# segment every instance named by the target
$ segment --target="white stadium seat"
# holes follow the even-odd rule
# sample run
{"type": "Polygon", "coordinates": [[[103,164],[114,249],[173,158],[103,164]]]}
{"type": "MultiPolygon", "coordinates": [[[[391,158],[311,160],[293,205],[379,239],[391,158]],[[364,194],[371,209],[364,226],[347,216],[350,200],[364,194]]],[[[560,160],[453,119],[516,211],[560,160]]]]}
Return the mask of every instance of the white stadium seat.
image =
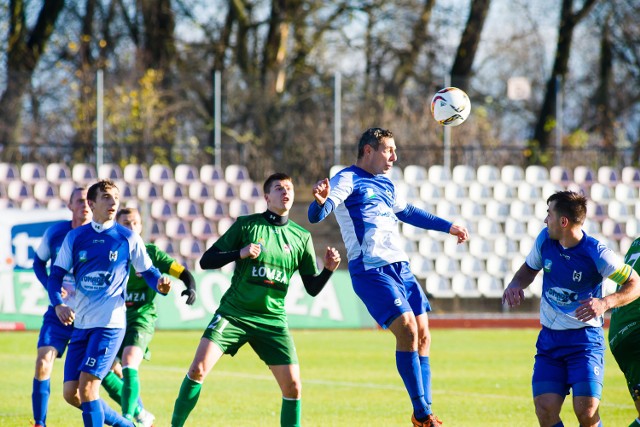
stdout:
{"type": "Polygon", "coordinates": [[[199,203],[203,203],[207,200],[213,198],[213,191],[210,186],[200,181],[196,181],[188,184],[187,192],[190,199],[199,203]]]}
{"type": "Polygon", "coordinates": [[[453,167],[451,179],[454,182],[465,187],[469,187],[472,183],[476,182],[476,172],[474,168],[470,166],[466,165],[457,165],[453,167]]]}
{"type": "Polygon", "coordinates": [[[201,182],[208,184],[212,184],[219,181],[224,180],[224,173],[221,167],[214,165],[203,165],[200,169],[199,174],[201,182]]]}
{"type": "Polygon", "coordinates": [[[20,203],[24,200],[33,198],[33,194],[31,185],[23,181],[19,180],[10,181],[7,185],[7,194],[8,198],[14,202],[20,203]]]}
{"type": "Polygon", "coordinates": [[[425,287],[427,292],[431,295],[437,298],[451,298],[455,297],[455,294],[451,287],[451,283],[449,279],[440,275],[436,273],[432,273],[425,277],[425,287]]]}
{"type": "Polygon", "coordinates": [[[97,172],[94,165],[89,164],[85,163],[75,164],[72,168],[72,177],[73,181],[82,185],[90,185],[96,182],[98,178],[97,176],[97,172]]]}
{"type": "Polygon", "coordinates": [[[178,201],[176,207],[176,211],[177,217],[186,220],[190,221],[202,215],[200,204],[190,199],[186,198],[178,201]]]}
{"type": "Polygon", "coordinates": [[[443,191],[440,187],[433,184],[429,182],[425,182],[420,185],[420,199],[433,204],[442,197],[443,191]]]}
{"type": "Polygon", "coordinates": [[[451,180],[451,173],[448,168],[442,165],[431,165],[428,170],[428,175],[429,181],[433,184],[438,186],[443,187],[451,180]]]}
{"type": "Polygon", "coordinates": [[[149,202],[162,198],[162,189],[160,186],[153,183],[149,181],[142,181],[137,184],[136,192],[138,199],[142,201],[149,202]]]}
{"type": "Polygon", "coordinates": [[[33,197],[38,201],[43,203],[47,203],[51,200],[58,199],[58,190],[56,186],[55,186],[47,180],[43,179],[34,183],[33,188],[33,197]]]}
{"type": "Polygon", "coordinates": [[[434,260],[443,253],[443,242],[439,240],[433,238],[429,236],[425,236],[419,240],[418,245],[418,253],[422,256],[434,260]]]}
{"type": "Polygon", "coordinates": [[[615,186],[614,191],[614,198],[622,203],[629,205],[633,205],[638,198],[638,188],[631,184],[620,182],[615,186]]]}
{"type": "Polygon", "coordinates": [[[494,252],[494,241],[483,238],[479,236],[473,236],[468,242],[469,250],[469,254],[479,259],[485,260],[490,254],[494,252]]]}
{"type": "Polygon", "coordinates": [[[493,186],[493,197],[496,201],[505,202],[510,202],[518,198],[518,187],[504,182],[496,182],[493,186]]]}
{"type": "Polygon", "coordinates": [[[20,169],[20,179],[25,182],[32,185],[36,182],[42,180],[46,180],[46,174],[44,166],[38,163],[29,162],[22,165],[20,169]]]}
{"type": "Polygon", "coordinates": [[[459,261],[446,254],[441,254],[436,257],[434,264],[435,272],[445,277],[450,278],[455,274],[460,271],[460,266],[459,261]]]}
{"type": "Polygon", "coordinates": [[[167,220],[175,217],[175,206],[171,203],[167,201],[160,199],[156,199],[151,202],[151,206],[150,213],[152,218],[162,220],[167,220]]]}
{"type": "Polygon", "coordinates": [[[476,174],[476,178],[479,183],[486,184],[490,184],[492,185],[500,181],[500,171],[497,167],[490,165],[480,165],[477,169],[476,174]]]}
{"type": "Polygon", "coordinates": [[[556,165],[551,167],[549,171],[549,178],[552,183],[560,185],[565,187],[573,181],[573,175],[571,170],[567,168],[560,166],[556,165]]]}
{"type": "Polygon", "coordinates": [[[640,187],[640,169],[635,167],[627,166],[622,169],[621,174],[621,182],[631,185],[635,187],[640,187]]]}
{"type": "Polygon", "coordinates": [[[262,190],[261,186],[254,182],[250,181],[245,181],[240,184],[238,188],[238,197],[242,200],[249,202],[255,202],[263,198],[262,190]]]}
{"type": "Polygon", "coordinates": [[[474,278],[478,277],[480,274],[484,273],[485,269],[484,261],[472,255],[467,253],[460,260],[460,272],[464,275],[474,278]]]}
{"type": "Polygon", "coordinates": [[[225,204],[214,199],[209,199],[204,202],[202,207],[203,215],[205,218],[216,221],[226,217],[228,217],[228,212],[227,207],[225,204]]]}
{"type": "Polygon", "coordinates": [[[149,169],[149,181],[155,184],[161,185],[170,182],[175,182],[174,179],[173,170],[170,166],[161,164],[153,164],[149,169]]]}
{"type": "Polygon", "coordinates": [[[245,201],[238,199],[234,199],[229,202],[228,209],[228,213],[231,218],[237,218],[240,216],[244,216],[248,215],[252,213],[252,205],[245,201]]]}
{"type": "Polygon", "coordinates": [[[410,258],[410,264],[411,270],[414,275],[420,279],[424,279],[427,276],[434,271],[434,265],[433,260],[422,257],[420,254],[413,254],[410,258]]]}
{"type": "Polygon", "coordinates": [[[502,182],[509,184],[513,186],[516,186],[525,179],[525,173],[522,167],[515,165],[506,165],[501,168],[500,175],[502,182]]]}
{"type": "Polygon", "coordinates": [[[127,182],[133,184],[137,184],[148,181],[148,173],[147,169],[143,165],[135,164],[127,164],[123,170],[123,179],[127,182]]]}
{"type": "Polygon", "coordinates": [[[99,165],[97,173],[99,179],[106,179],[114,181],[119,180],[123,180],[124,178],[123,172],[121,168],[118,164],[108,163],[103,164],[99,165]]]}
{"type": "Polygon", "coordinates": [[[584,188],[589,188],[596,180],[596,176],[594,172],[590,167],[586,166],[575,166],[573,176],[573,181],[577,184],[584,188]]]}
{"type": "Polygon", "coordinates": [[[399,182],[404,180],[404,176],[403,171],[399,166],[393,166],[387,176],[391,180],[395,183],[399,182]]]}
{"type": "Polygon", "coordinates": [[[215,199],[219,201],[229,202],[237,197],[236,191],[232,185],[225,181],[218,181],[213,184],[213,194],[215,199]]]}
{"type": "Polygon", "coordinates": [[[232,164],[225,167],[225,180],[229,183],[234,184],[238,184],[244,181],[251,181],[250,175],[247,167],[243,165],[232,164]]]}
{"type": "Polygon", "coordinates": [[[614,192],[613,188],[605,184],[598,182],[592,184],[590,191],[590,196],[593,201],[600,203],[607,203],[614,198],[614,192]]]}
{"type": "Polygon", "coordinates": [[[544,184],[537,186],[528,182],[524,181],[518,185],[517,190],[517,199],[528,203],[533,204],[537,201],[542,197],[542,192],[541,190],[544,184]]]}
{"type": "Polygon", "coordinates": [[[478,182],[474,182],[469,185],[468,191],[468,195],[469,199],[479,203],[486,204],[488,201],[493,200],[493,190],[491,184],[485,184],[478,182]]]}
{"type": "Polygon", "coordinates": [[[503,294],[504,290],[504,281],[499,278],[494,277],[486,273],[480,275],[477,279],[477,288],[481,295],[487,298],[501,298],[503,294]]]}
{"type": "Polygon", "coordinates": [[[422,166],[416,165],[409,165],[404,168],[404,181],[411,185],[418,186],[428,181],[428,172],[426,168],[422,166]]]}
{"type": "Polygon", "coordinates": [[[610,166],[599,166],[597,173],[597,182],[612,187],[616,185],[620,180],[620,173],[618,169],[610,166]]]}
{"type": "Polygon", "coordinates": [[[497,237],[494,242],[494,250],[493,254],[497,255],[501,257],[509,258],[519,253],[519,242],[521,239],[521,237],[515,238],[509,235],[505,233],[506,234],[497,237]]]}
{"type": "Polygon", "coordinates": [[[191,227],[191,232],[193,236],[197,238],[202,240],[206,240],[214,237],[218,238],[216,226],[214,222],[202,216],[203,217],[197,217],[192,220],[191,227]]]}
{"type": "Polygon", "coordinates": [[[451,286],[454,293],[458,296],[462,298],[476,298],[482,296],[478,289],[475,278],[466,275],[461,273],[456,273],[451,279],[451,286]]]}
{"type": "Polygon", "coordinates": [[[186,187],[180,184],[175,181],[171,180],[162,184],[162,197],[166,200],[171,202],[176,203],[180,200],[188,197],[188,193],[186,187]]]}
{"type": "Polygon", "coordinates": [[[539,165],[530,165],[525,168],[524,174],[526,182],[537,187],[542,187],[545,183],[549,181],[549,171],[546,167],[539,165]]]}
{"type": "Polygon", "coordinates": [[[190,236],[190,232],[189,227],[187,222],[179,218],[175,217],[171,217],[166,220],[165,225],[165,232],[166,236],[170,238],[175,240],[179,240],[190,236]]]}
{"type": "Polygon", "coordinates": [[[64,181],[72,180],[72,176],[71,172],[69,168],[66,164],[60,163],[52,163],[47,165],[46,170],[46,179],[50,182],[55,184],[59,184],[64,181]]]}
{"type": "Polygon", "coordinates": [[[20,180],[20,172],[18,167],[15,164],[3,162],[0,165],[0,182],[5,183],[14,180],[20,180]]]}
{"type": "Polygon", "coordinates": [[[469,247],[467,243],[459,244],[458,245],[457,238],[451,236],[443,241],[444,253],[445,254],[453,258],[460,259],[467,255],[469,251],[469,247]]]}
{"type": "Polygon", "coordinates": [[[187,164],[179,164],[175,167],[174,174],[174,178],[179,184],[188,185],[194,182],[199,181],[199,174],[198,170],[195,166],[187,164]]]}

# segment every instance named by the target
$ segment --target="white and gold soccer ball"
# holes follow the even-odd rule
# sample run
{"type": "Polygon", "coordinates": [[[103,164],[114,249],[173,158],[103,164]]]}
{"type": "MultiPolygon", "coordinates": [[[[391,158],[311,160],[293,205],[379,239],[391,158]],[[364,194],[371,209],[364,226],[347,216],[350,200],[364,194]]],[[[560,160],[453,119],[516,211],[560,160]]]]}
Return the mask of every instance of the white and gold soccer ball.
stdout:
{"type": "Polygon", "coordinates": [[[471,109],[471,104],[468,95],[461,89],[454,87],[446,87],[436,92],[431,103],[431,112],[435,120],[440,124],[446,126],[457,126],[463,123],[469,116],[471,109]]]}

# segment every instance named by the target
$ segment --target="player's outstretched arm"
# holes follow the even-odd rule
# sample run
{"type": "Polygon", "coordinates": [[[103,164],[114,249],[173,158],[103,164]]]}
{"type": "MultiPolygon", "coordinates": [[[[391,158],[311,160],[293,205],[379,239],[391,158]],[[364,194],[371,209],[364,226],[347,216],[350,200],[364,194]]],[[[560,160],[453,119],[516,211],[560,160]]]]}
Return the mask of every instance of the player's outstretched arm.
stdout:
{"type": "Polygon", "coordinates": [[[312,192],[315,200],[320,206],[324,205],[324,204],[330,193],[331,185],[330,187],[329,178],[325,178],[317,182],[313,187],[312,192]]]}
{"type": "Polygon", "coordinates": [[[334,271],[338,268],[341,260],[339,252],[334,247],[327,247],[324,257],[324,269],[317,275],[301,275],[304,287],[308,294],[314,297],[319,294],[326,284],[334,271]]]}
{"type": "Polygon", "coordinates": [[[468,230],[463,226],[455,224],[453,224],[448,233],[457,237],[457,243],[459,244],[463,243],[468,240],[469,236],[468,230]]]}
{"type": "Polygon", "coordinates": [[[185,268],[180,275],[179,278],[186,285],[186,289],[182,291],[181,296],[187,296],[186,303],[188,305],[193,305],[196,300],[196,284],[195,279],[189,270],[185,268]]]}
{"type": "Polygon", "coordinates": [[[576,309],[576,317],[581,321],[586,322],[592,319],[603,315],[606,310],[625,305],[637,299],[640,295],[640,277],[635,270],[629,268],[631,271],[628,279],[621,285],[617,291],[602,298],[590,298],[586,300],[580,300],[581,306],[576,309]]]}
{"type": "Polygon", "coordinates": [[[524,290],[532,283],[539,271],[531,269],[526,263],[523,263],[503,293],[502,304],[506,304],[510,307],[514,307],[520,305],[525,298],[524,294],[524,290]]]}

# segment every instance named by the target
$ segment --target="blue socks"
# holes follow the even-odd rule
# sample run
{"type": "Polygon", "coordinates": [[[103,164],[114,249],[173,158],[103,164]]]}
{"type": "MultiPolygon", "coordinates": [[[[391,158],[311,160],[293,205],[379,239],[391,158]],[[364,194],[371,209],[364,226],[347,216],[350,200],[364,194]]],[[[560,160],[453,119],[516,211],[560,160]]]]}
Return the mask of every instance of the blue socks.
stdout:
{"type": "Polygon", "coordinates": [[[35,424],[46,425],[46,420],[50,390],[50,379],[43,380],[41,381],[34,378],[33,380],[32,393],[32,408],[35,424]]]}
{"type": "Polygon", "coordinates": [[[431,413],[430,405],[428,405],[425,399],[422,376],[422,370],[417,351],[409,352],[396,351],[396,363],[398,371],[403,381],[411,399],[416,419],[421,420],[431,413]]]}
{"type": "Polygon", "coordinates": [[[104,426],[105,416],[99,399],[94,401],[84,402],[80,405],[82,411],[82,415],[84,426],[96,427],[100,427],[104,426]]]}
{"type": "Polygon", "coordinates": [[[423,386],[424,392],[424,396],[425,400],[430,407],[432,403],[431,381],[431,377],[430,360],[429,356],[419,356],[420,365],[422,373],[423,386]]]}

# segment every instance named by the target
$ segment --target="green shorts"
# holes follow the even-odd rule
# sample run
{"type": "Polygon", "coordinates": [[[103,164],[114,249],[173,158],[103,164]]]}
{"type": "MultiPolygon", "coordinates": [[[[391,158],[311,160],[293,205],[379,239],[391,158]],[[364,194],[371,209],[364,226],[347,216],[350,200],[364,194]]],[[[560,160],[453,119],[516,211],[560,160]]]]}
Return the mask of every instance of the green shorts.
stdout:
{"type": "Polygon", "coordinates": [[[124,348],[130,346],[138,347],[144,351],[144,360],[151,360],[151,352],[149,349],[149,345],[153,337],[155,330],[154,326],[145,321],[146,322],[135,322],[127,324],[125,335],[121,346],[117,356],[121,359],[124,348]]]}
{"type": "Polygon", "coordinates": [[[640,333],[634,333],[621,340],[612,352],[614,357],[625,377],[630,394],[634,401],[640,399],[640,333]]]}
{"type": "Polygon", "coordinates": [[[249,343],[258,356],[268,365],[289,365],[298,364],[298,359],[294,343],[288,328],[249,322],[231,317],[224,317],[216,313],[204,332],[203,337],[212,341],[226,354],[233,356],[245,343],[249,343]]]}

